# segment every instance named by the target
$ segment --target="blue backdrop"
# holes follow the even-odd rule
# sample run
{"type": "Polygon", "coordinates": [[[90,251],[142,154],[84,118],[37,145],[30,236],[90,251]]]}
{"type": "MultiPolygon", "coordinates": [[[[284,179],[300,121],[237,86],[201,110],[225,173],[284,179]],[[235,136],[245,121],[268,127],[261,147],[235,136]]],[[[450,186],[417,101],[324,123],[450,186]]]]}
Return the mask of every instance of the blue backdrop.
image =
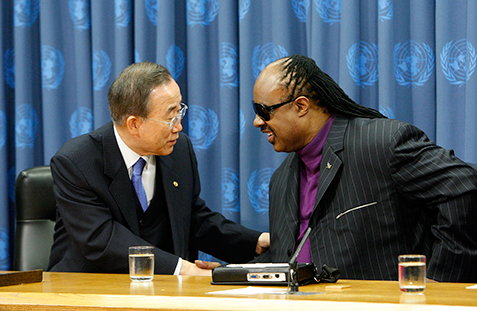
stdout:
{"type": "Polygon", "coordinates": [[[180,85],[184,99],[190,108],[184,123],[198,157],[204,198],[211,208],[246,226],[260,230],[268,230],[268,185],[270,177],[285,155],[275,153],[263,134],[252,125],[254,115],[251,105],[253,84],[262,69],[277,58],[298,53],[313,57],[319,66],[333,77],[356,102],[379,110],[389,117],[409,122],[419,127],[441,146],[453,149],[464,161],[477,162],[476,120],[477,77],[474,73],[477,63],[477,0],[189,0],[185,1],[159,0],[1,0],[0,25],[0,179],[0,269],[9,269],[12,261],[14,230],[14,182],[19,172],[33,166],[48,164],[52,156],[67,140],[99,127],[110,119],[107,100],[109,86],[122,69],[133,62],[147,60],[166,65],[180,85]]]}

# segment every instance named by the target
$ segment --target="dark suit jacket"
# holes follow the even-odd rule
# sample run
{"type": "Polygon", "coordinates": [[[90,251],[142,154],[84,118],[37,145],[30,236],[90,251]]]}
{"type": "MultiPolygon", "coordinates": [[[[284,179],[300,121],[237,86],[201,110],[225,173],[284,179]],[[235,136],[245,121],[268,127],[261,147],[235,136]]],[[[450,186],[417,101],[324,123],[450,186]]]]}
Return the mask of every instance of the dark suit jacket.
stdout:
{"type": "MultiPolygon", "coordinates": [[[[436,146],[419,129],[406,123],[387,119],[350,119],[336,116],[324,146],[316,202],[310,222],[311,259],[318,266],[325,264],[340,269],[343,278],[397,280],[398,255],[413,253],[425,254],[427,258],[427,274],[429,278],[441,281],[477,282],[477,172],[455,157],[452,152],[436,146]]],[[[294,250],[299,228],[299,186],[301,161],[295,153],[291,153],[272,176],[270,184],[270,222],[271,248],[269,252],[259,257],[256,261],[288,262],[294,250]]]]}
{"type": "MultiPolygon", "coordinates": [[[[140,206],[114,135],[112,122],[97,130],[68,141],[51,160],[51,168],[54,180],[54,188],[58,209],[54,238],[50,259],[49,270],[55,271],[128,273],[128,247],[132,245],[151,245],[139,237],[139,227],[136,209],[140,206]]],[[[211,211],[199,197],[200,187],[196,158],[190,141],[186,135],[181,133],[172,153],[167,156],[156,156],[156,162],[162,173],[162,181],[159,177],[155,181],[163,184],[170,220],[175,254],[171,254],[156,248],[154,252],[155,256],[155,273],[173,274],[179,256],[190,260],[189,255],[198,249],[229,262],[247,262],[253,258],[257,241],[260,233],[240,226],[211,211]],[[179,183],[176,188],[174,182],[179,183]]]]}

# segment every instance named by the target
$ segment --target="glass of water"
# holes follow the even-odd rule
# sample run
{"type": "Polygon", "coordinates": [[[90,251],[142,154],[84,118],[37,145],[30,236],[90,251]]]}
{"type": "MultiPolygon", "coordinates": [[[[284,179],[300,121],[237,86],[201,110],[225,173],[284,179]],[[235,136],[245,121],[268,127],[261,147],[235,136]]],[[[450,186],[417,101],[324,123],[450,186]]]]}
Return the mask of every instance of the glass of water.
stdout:
{"type": "Polygon", "coordinates": [[[421,293],[425,290],[426,284],[426,259],[425,255],[415,255],[411,254],[409,255],[401,255],[398,257],[399,263],[398,262],[399,272],[398,270],[399,278],[399,283],[401,291],[407,293],[421,293]]]}
{"type": "Polygon", "coordinates": [[[153,254],[154,246],[130,246],[129,249],[129,267],[130,277],[133,282],[143,282],[152,281],[154,276],[154,252],[153,254]]]}

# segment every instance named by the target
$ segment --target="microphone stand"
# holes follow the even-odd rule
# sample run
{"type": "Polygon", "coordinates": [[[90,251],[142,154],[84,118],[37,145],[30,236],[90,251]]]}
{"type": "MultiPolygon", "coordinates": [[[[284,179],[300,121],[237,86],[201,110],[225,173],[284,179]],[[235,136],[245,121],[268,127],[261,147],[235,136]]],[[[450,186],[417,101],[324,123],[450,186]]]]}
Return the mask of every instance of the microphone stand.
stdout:
{"type": "Polygon", "coordinates": [[[298,267],[297,258],[307,239],[311,231],[311,227],[308,227],[308,228],[305,233],[296,250],[289,262],[289,270],[288,289],[288,293],[294,294],[295,293],[299,292],[298,284],[297,265],[298,267]]]}

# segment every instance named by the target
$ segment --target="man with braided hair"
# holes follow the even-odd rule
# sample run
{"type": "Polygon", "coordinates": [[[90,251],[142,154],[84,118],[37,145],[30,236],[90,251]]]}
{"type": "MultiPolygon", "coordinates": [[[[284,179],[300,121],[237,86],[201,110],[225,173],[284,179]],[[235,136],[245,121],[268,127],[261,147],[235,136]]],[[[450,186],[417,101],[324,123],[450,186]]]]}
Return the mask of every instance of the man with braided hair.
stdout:
{"type": "Polygon", "coordinates": [[[446,150],[433,143],[421,130],[407,123],[388,119],[377,111],[357,104],[347,96],[337,83],[319,68],[312,59],[300,54],[274,61],[262,71],[254,86],[254,125],[266,134],[275,151],[290,153],[271,178],[269,191],[270,205],[270,251],[257,258],[258,262],[288,262],[307,228],[311,227],[312,231],[298,258],[298,262],[312,262],[319,266],[326,264],[339,269],[343,278],[356,279],[398,280],[398,255],[415,253],[427,255],[427,277],[436,281],[477,282],[477,172],[454,155],[452,150],[446,150]]]}

